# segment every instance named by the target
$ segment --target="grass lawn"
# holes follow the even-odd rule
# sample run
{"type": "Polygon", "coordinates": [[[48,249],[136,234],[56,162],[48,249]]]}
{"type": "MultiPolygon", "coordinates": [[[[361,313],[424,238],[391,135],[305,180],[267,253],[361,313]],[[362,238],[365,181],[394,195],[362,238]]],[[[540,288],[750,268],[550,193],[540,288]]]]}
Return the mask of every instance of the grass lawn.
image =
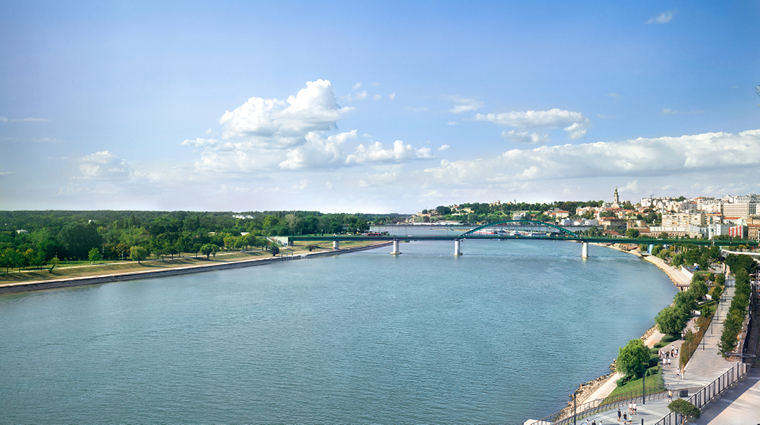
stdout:
{"type": "MultiPolygon", "coordinates": [[[[102,261],[92,264],[88,261],[75,261],[59,264],[52,272],[48,272],[49,267],[42,269],[22,269],[21,273],[12,269],[7,273],[0,269],[0,284],[18,283],[93,276],[144,271],[151,271],[198,265],[208,265],[250,259],[271,257],[269,251],[246,251],[220,252],[208,259],[201,255],[197,257],[192,254],[185,254],[181,257],[158,259],[151,258],[140,263],[132,261],[102,261]]],[[[317,245],[313,252],[332,250],[332,241],[321,242],[297,243],[292,246],[280,247],[280,255],[308,253],[307,245],[317,245]]],[[[341,243],[341,248],[350,248],[366,246],[377,244],[377,241],[350,241],[341,243]]]]}
{"type": "MultiPolygon", "coordinates": [[[[661,368],[657,367],[657,373],[646,377],[647,394],[660,392],[665,390],[663,381],[661,368]]],[[[643,378],[635,379],[628,382],[624,385],[615,389],[608,397],[608,399],[617,395],[620,395],[628,393],[637,392],[640,396],[642,389],[642,384],[643,378]]],[[[649,369],[655,369],[654,367],[649,369]]]]}

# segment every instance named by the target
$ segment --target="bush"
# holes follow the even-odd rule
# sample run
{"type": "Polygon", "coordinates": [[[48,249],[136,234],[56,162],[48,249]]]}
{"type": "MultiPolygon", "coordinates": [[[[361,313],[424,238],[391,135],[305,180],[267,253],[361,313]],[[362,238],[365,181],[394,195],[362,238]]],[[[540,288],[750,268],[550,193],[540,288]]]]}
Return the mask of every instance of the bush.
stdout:
{"type": "MultiPolygon", "coordinates": [[[[653,368],[658,366],[660,360],[658,355],[657,352],[653,353],[652,354],[650,350],[650,355],[649,359],[648,368],[653,368]]],[[[648,376],[651,373],[647,372],[648,376]]]]}
{"type": "Polygon", "coordinates": [[[723,291],[723,287],[719,286],[715,286],[710,290],[709,294],[713,300],[718,300],[720,297],[723,291]]]}
{"type": "Polygon", "coordinates": [[[694,405],[686,400],[680,399],[676,399],[669,403],[668,406],[669,410],[680,414],[684,416],[690,417],[699,418],[701,413],[699,409],[694,405]]]}

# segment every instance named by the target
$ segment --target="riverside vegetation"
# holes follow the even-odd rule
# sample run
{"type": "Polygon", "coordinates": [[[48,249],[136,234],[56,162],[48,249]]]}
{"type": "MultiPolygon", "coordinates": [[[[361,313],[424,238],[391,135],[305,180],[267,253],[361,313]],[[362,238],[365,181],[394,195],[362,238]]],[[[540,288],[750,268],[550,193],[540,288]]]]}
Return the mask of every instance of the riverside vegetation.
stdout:
{"type": "MultiPolygon", "coordinates": [[[[641,339],[632,340],[624,347],[619,349],[619,355],[616,361],[618,371],[626,375],[617,382],[618,388],[609,396],[636,391],[640,394],[643,388],[642,378],[646,375],[648,382],[646,392],[651,393],[664,390],[658,350],[677,340],[683,334],[684,342],[681,346],[679,357],[679,366],[684,367],[698,347],[711,321],[724,288],[725,275],[706,272],[697,272],[693,276],[689,289],[676,294],[673,304],[660,311],[655,318],[655,322],[660,332],[666,335],[651,349],[647,349],[641,339]],[[696,309],[700,313],[696,323],[697,333],[688,330],[683,332],[692,314],[696,309]]],[[[751,291],[749,275],[755,272],[757,264],[750,256],[729,254],[725,259],[721,259],[719,249],[694,247],[686,249],[681,246],[679,254],[691,261],[709,263],[724,261],[731,269],[736,277],[736,291],[725,323],[720,347],[721,353],[725,356],[736,348],[737,338],[745,317],[751,291]]],[[[655,253],[672,250],[660,247],[655,253]]]]}
{"type": "Polygon", "coordinates": [[[105,260],[127,260],[142,261],[149,258],[180,257],[184,254],[202,254],[208,257],[220,251],[240,250],[251,247],[268,248],[271,244],[265,237],[305,234],[326,234],[368,231],[370,223],[385,223],[399,220],[399,215],[327,214],[306,211],[286,212],[255,212],[234,214],[230,212],[194,212],[106,211],[0,211],[0,266],[8,273],[11,268],[18,270],[29,267],[40,268],[47,265],[51,271],[59,264],[79,261],[94,262],[105,260]]]}

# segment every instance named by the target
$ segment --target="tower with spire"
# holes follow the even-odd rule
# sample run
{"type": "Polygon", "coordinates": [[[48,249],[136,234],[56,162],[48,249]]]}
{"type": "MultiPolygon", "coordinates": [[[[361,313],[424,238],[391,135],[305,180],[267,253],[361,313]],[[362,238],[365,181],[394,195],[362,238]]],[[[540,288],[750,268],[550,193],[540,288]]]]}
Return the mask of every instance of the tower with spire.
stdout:
{"type": "Polygon", "coordinates": [[[614,192],[613,199],[612,208],[620,208],[620,203],[617,185],[614,192]]]}

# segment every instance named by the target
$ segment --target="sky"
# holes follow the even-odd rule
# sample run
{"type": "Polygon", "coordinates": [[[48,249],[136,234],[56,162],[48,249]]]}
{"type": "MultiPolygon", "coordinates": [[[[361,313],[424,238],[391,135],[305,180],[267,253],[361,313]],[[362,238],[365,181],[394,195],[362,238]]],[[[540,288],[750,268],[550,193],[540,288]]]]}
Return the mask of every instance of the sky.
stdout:
{"type": "Polygon", "coordinates": [[[548,202],[560,200],[611,200],[616,185],[622,199],[636,202],[648,196],[716,196],[760,193],[760,98],[754,86],[760,85],[760,3],[753,1],[583,1],[413,2],[87,1],[0,1],[0,210],[181,210],[214,211],[313,210],[325,212],[404,213],[468,202],[548,202]]]}

